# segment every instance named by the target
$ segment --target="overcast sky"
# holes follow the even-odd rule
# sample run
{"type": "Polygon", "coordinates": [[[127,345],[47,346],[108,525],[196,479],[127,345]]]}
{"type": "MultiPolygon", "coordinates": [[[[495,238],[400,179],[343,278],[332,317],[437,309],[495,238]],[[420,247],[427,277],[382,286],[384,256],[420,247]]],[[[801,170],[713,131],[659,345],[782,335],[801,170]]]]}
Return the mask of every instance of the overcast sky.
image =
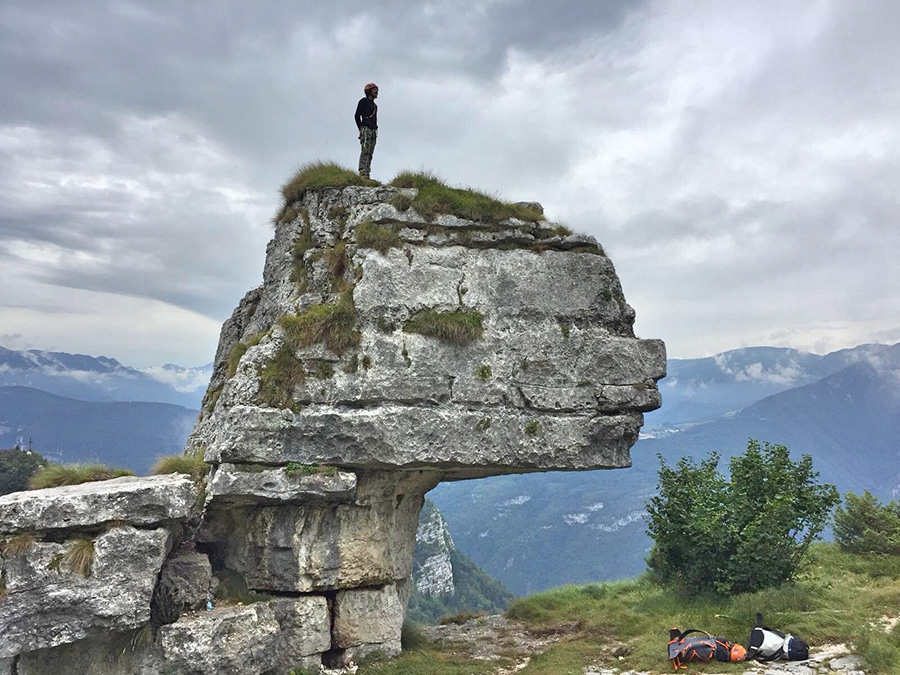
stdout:
{"type": "Polygon", "coordinates": [[[696,357],[748,345],[788,346],[822,353],[864,342],[900,342],[900,3],[867,1],[635,2],[592,0],[421,0],[301,2],[218,0],[91,1],[2,0],[0,21],[0,345],[110,355],[129,365],[199,365],[211,361],[221,324],[246,291],[260,282],[270,219],[280,206],[278,188],[301,164],[322,158],[355,168],[359,147],[352,115],[366,81],[379,83],[379,137],[372,177],[388,181],[401,169],[429,168],[453,185],[472,186],[509,200],[540,200],[549,218],[597,237],[617,267],[627,299],[637,312],[636,333],[666,340],[670,357],[696,357]]]}

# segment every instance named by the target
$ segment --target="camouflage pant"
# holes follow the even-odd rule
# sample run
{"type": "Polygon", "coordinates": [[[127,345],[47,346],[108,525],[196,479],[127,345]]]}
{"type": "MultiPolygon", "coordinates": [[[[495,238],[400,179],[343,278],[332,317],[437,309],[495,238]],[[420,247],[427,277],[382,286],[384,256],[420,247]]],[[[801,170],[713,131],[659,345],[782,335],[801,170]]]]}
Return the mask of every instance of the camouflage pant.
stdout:
{"type": "Polygon", "coordinates": [[[377,138],[377,130],[363,127],[360,136],[361,150],[359,162],[359,172],[360,176],[369,177],[371,169],[371,162],[377,138]]]}

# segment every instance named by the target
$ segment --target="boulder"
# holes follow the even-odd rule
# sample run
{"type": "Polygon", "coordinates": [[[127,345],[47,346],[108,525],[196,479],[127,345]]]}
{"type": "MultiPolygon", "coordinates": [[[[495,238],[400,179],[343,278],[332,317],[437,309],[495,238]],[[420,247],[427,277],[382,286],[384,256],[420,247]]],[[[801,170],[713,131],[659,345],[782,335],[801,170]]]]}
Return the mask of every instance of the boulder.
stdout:
{"type": "Polygon", "coordinates": [[[108,480],[8,494],[0,497],[0,533],[37,532],[64,529],[87,529],[108,523],[124,521],[135,525],[148,526],[170,523],[188,518],[196,500],[197,489],[192,480],[181,473],[141,478],[129,476],[108,480]]]}
{"type": "Polygon", "coordinates": [[[358,589],[339,591],[335,599],[332,633],[333,644],[337,649],[352,650],[357,659],[373,651],[380,651],[389,656],[393,656],[400,653],[399,638],[406,604],[401,602],[396,586],[391,584],[377,589],[358,589]]]}
{"type": "Polygon", "coordinates": [[[186,551],[170,557],[165,561],[160,573],[160,586],[166,588],[172,600],[180,610],[194,610],[206,608],[207,600],[213,592],[214,580],[209,558],[206,554],[190,551],[186,551]]]}
{"type": "Polygon", "coordinates": [[[0,562],[6,580],[7,592],[0,600],[0,658],[10,657],[23,652],[60,645],[103,633],[141,627],[150,619],[150,602],[160,569],[170,549],[171,536],[166,529],[140,530],[130,526],[114,528],[98,537],[90,544],[83,540],[58,543],[37,541],[26,550],[0,562]],[[77,569],[67,554],[78,546],[91,549],[89,569],[77,569]]]}

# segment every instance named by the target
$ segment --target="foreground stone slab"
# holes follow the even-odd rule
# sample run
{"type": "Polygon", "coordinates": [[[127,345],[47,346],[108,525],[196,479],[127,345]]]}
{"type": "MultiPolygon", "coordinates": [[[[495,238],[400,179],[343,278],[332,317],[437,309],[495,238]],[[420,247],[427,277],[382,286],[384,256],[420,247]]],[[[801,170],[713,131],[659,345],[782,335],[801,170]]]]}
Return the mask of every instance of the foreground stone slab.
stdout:
{"type": "Polygon", "coordinates": [[[76,485],[14,493],[0,497],[0,533],[35,532],[63,529],[85,529],[116,521],[124,521],[136,525],[149,526],[187,519],[196,500],[197,489],[192,480],[182,473],[148,477],[125,477],[76,485]]]}
{"type": "Polygon", "coordinates": [[[214,503],[226,502],[236,504],[264,504],[324,502],[333,503],[350,502],[355,499],[357,479],[355,474],[348,472],[320,473],[315,467],[274,467],[256,464],[248,465],[224,463],[215,468],[207,490],[214,503]],[[312,472],[304,475],[300,472],[305,468],[312,472]]]}
{"type": "Polygon", "coordinates": [[[83,576],[66,561],[65,555],[75,543],[34,542],[26,551],[0,561],[6,579],[7,593],[0,600],[0,658],[72,642],[111,631],[137,628],[147,623],[150,617],[150,602],[159,572],[170,549],[170,534],[166,529],[140,530],[130,526],[115,528],[93,540],[93,553],[88,576],[83,576]]]}
{"type": "Polygon", "coordinates": [[[317,673],[322,663],[321,654],[331,648],[330,623],[326,598],[320,596],[306,596],[244,606],[221,607],[184,616],[177,622],[160,628],[154,641],[150,629],[107,634],[50,649],[43,649],[24,654],[18,659],[16,675],[38,675],[80,673],[87,675],[159,675],[166,672],[175,675],[287,675],[303,667],[317,673]]]}

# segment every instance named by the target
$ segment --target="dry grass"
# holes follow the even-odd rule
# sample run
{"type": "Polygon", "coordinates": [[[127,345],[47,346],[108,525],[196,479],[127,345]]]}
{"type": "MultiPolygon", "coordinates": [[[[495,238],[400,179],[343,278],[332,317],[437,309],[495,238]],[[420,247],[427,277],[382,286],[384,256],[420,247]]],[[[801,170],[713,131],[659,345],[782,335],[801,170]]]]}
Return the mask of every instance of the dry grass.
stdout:
{"type": "Polygon", "coordinates": [[[37,472],[33,475],[29,484],[29,489],[40,489],[81,484],[81,483],[107,480],[124,476],[133,476],[135,472],[125,469],[117,469],[98,464],[83,465],[79,464],[64,465],[60,464],[50,464],[37,472]]]}
{"type": "Polygon", "coordinates": [[[358,346],[361,340],[361,334],[357,328],[357,316],[351,291],[345,291],[335,303],[314,305],[300,315],[283,316],[279,322],[286,332],[288,342],[296,348],[305,348],[320,342],[340,357],[347,349],[358,346]]]}
{"type": "Polygon", "coordinates": [[[452,188],[448,186],[436,176],[428,172],[418,172],[404,171],[397,175],[390,183],[394,187],[418,189],[418,195],[408,204],[425,218],[432,219],[439,214],[451,214],[461,218],[484,223],[497,223],[510,218],[516,218],[523,221],[536,222],[544,219],[542,214],[527,208],[502,201],[475,190],[452,188]]]}
{"type": "Polygon", "coordinates": [[[233,345],[229,353],[226,377],[230,379],[235,375],[241,359],[250,347],[258,345],[265,335],[265,332],[260,332],[250,336],[246,341],[240,341],[233,345]]]}
{"type": "Polygon", "coordinates": [[[292,404],[294,390],[306,380],[306,372],[302,363],[295,357],[293,348],[288,344],[282,344],[268,363],[260,369],[260,388],[257,398],[257,402],[273,407],[285,408],[292,404]]]}
{"type": "Polygon", "coordinates": [[[461,310],[441,312],[433,309],[427,309],[415,315],[404,324],[403,328],[405,332],[416,333],[436,338],[447,343],[457,345],[467,345],[483,337],[483,315],[476,310],[461,310]]]}
{"type": "Polygon", "coordinates": [[[0,542],[0,557],[5,558],[14,557],[26,552],[31,549],[35,542],[34,535],[27,533],[15,535],[4,541],[0,542]]]}
{"type": "Polygon", "coordinates": [[[378,225],[369,221],[365,221],[358,224],[355,231],[357,245],[362,248],[368,248],[378,250],[383,256],[388,250],[402,246],[402,241],[394,227],[378,225]]]}
{"type": "Polygon", "coordinates": [[[88,577],[91,575],[94,552],[94,542],[89,539],[75,539],[70,542],[65,550],[51,561],[50,565],[50,569],[59,570],[63,565],[69,568],[74,572],[84,577],[88,577]]]}
{"type": "Polygon", "coordinates": [[[187,474],[197,481],[201,480],[206,476],[210,469],[210,465],[204,462],[204,453],[202,449],[195,449],[190,452],[179,455],[173,455],[162,457],[155,463],[151,470],[152,475],[159,475],[177,473],[187,474]]]}

